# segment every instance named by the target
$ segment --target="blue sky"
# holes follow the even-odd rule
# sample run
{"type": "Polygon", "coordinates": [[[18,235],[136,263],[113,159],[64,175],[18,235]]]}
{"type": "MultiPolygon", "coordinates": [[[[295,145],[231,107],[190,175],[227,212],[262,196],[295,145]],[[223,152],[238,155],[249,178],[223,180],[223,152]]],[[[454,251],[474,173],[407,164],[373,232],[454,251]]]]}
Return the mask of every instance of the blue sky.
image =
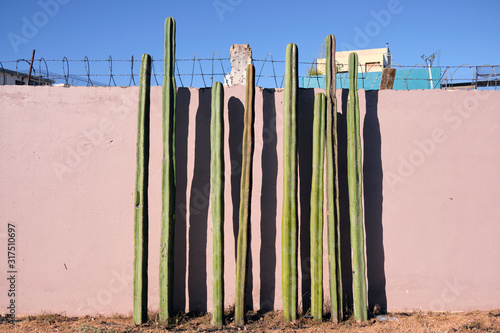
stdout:
{"type": "MultiPolygon", "coordinates": [[[[55,59],[81,59],[106,60],[110,55],[115,59],[140,59],[141,53],[150,53],[156,60],[163,57],[164,18],[173,16],[177,23],[177,59],[191,58],[196,54],[201,58],[211,58],[214,51],[228,58],[230,46],[235,43],[249,43],[253,50],[253,59],[263,59],[271,52],[275,60],[283,60],[286,46],[290,41],[298,44],[300,62],[311,62],[320,52],[324,38],[329,34],[335,34],[337,41],[337,50],[359,49],[383,47],[389,42],[394,62],[410,66],[422,62],[420,56],[440,52],[435,65],[460,65],[465,63],[473,65],[499,64],[500,45],[498,41],[500,1],[496,0],[441,0],[326,1],[272,0],[187,0],[183,1],[159,0],[84,0],[3,0],[1,6],[3,17],[0,21],[0,61],[30,58],[32,49],[36,49],[36,58],[55,59]]],[[[305,75],[306,65],[301,66],[301,75],[305,75]]]]}

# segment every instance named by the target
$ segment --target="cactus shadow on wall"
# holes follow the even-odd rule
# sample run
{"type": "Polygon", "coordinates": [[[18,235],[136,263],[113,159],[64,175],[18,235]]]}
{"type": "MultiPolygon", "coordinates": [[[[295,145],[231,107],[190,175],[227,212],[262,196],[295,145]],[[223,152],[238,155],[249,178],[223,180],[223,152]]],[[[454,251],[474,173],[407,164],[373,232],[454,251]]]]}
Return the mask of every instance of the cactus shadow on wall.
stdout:
{"type": "Polygon", "coordinates": [[[187,140],[188,136],[189,118],[189,109],[191,94],[189,88],[179,88],[177,94],[176,121],[176,214],[174,256],[174,311],[176,312],[185,310],[186,303],[185,299],[186,279],[186,252],[187,248],[186,239],[187,225],[186,216],[187,166],[187,157],[188,153],[187,148],[188,144],[187,140]]]}
{"type": "Polygon", "coordinates": [[[274,310],[276,283],[276,261],[277,193],[278,160],[277,149],[276,118],[275,89],[264,89],[262,93],[263,99],[263,121],[262,142],[263,144],[261,165],[262,169],[262,188],[260,200],[261,216],[260,226],[261,234],[260,265],[260,311],[264,313],[270,311],[274,310]]]}
{"type": "Polygon", "coordinates": [[[311,301],[311,270],[310,266],[311,262],[310,257],[310,206],[311,190],[312,168],[312,135],[314,108],[314,89],[299,89],[298,99],[297,130],[298,171],[300,192],[298,198],[300,207],[299,228],[301,273],[301,282],[302,310],[304,314],[310,309],[311,301]]]}
{"type": "Polygon", "coordinates": [[[353,304],[352,283],[352,262],[350,240],[350,229],[349,206],[347,167],[347,124],[346,120],[348,89],[342,89],[341,106],[342,112],[337,114],[338,148],[338,159],[339,195],[340,217],[341,258],[343,295],[344,313],[348,314],[351,313],[353,304]]]}
{"type": "Polygon", "coordinates": [[[207,227],[210,191],[210,156],[211,152],[210,143],[210,127],[206,124],[210,124],[211,106],[211,88],[203,88],[199,90],[199,105],[196,115],[195,143],[194,162],[194,173],[190,192],[191,194],[189,207],[190,211],[189,218],[189,265],[188,281],[189,301],[189,312],[202,313],[207,312],[207,271],[206,267],[207,249],[207,227]]]}
{"type": "MultiPolygon", "coordinates": [[[[230,180],[231,188],[231,198],[233,210],[232,217],[234,244],[237,244],[238,233],[239,229],[239,216],[240,186],[242,151],[241,141],[243,136],[244,110],[244,106],[240,100],[234,97],[231,97],[228,102],[229,139],[229,149],[231,165],[231,176],[230,180]]],[[[235,245],[234,251],[235,259],[237,254],[237,249],[235,245]]]]}
{"type": "MultiPolygon", "coordinates": [[[[238,98],[230,97],[228,104],[229,136],[229,148],[231,164],[231,176],[230,180],[231,188],[231,198],[233,210],[232,218],[233,228],[234,244],[237,244],[239,229],[240,188],[241,182],[242,154],[242,143],[244,123],[244,104],[238,98]]],[[[250,246],[252,237],[251,232],[251,228],[249,225],[247,237],[248,236],[247,245],[248,243],[245,288],[245,310],[253,309],[253,298],[252,293],[253,289],[252,254],[250,250],[250,246]]],[[[235,259],[237,256],[237,246],[235,246],[235,259]]],[[[250,210],[250,217],[252,213],[250,210]]]]}
{"type": "MultiPolygon", "coordinates": [[[[377,304],[383,312],[387,309],[385,270],[384,266],[385,260],[383,241],[382,209],[383,199],[382,185],[383,181],[383,173],[381,155],[381,137],[378,116],[378,91],[365,91],[366,109],[365,117],[361,120],[363,124],[363,183],[365,230],[366,262],[368,289],[368,302],[370,312],[377,304]]],[[[339,159],[340,215],[342,266],[342,276],[344,292],[344,303],[346,308],[351,309],[353,304],[352,283],[352,274],[350,236],[350,229],[349,206],[347,176],[347,127],[345,115],[347,110],[348,89],[342,89],[342,113],[338,113],[339,159]]]]}
{"type": "Polygon", "coordinates": [[[383,244],[383,229],[382,220],[383,198],[383,172],[381,156],[381,139],[380,126],[378,118],[378,97],[379,91],[374,90],[372,91],[365,91],[366,107],[366,113],[363,126],[364,156],[363,166],[364,186],[364,206],[366,238],[366,250],[367,256],[366,261],[367,269],[368,291],[368,300],[370,312],[376,304],[382,311],[386,311],[387,308],[385,271],[384,266],[385,256],[383,244]]]}

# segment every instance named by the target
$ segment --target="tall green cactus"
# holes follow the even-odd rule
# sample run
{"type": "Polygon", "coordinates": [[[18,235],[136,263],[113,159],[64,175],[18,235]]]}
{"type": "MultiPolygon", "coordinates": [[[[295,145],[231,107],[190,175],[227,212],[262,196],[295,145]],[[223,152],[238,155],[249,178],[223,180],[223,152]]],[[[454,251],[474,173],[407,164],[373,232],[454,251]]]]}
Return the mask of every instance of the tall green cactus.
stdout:
{"type": "Polygon", "coordinates": [[[357,90],[358,56],[355,52],[349,54],[349,91],[347,107],[347,148],[348,170],[349,203],[350,231],[352,254],[353,286],[354,317],[358,321],[363,321],[367,320],[367,290],[365,274],[364,232],[363,219],[362,186],[362,159],[360,129],[360,117],[358,95],[357,90]]]}
{"type": "Polygon", "coordinates": [[[214,82],[212,89],[210,138],[211,146],[211,164],[210,168],[211,190],[211,209],[212,231],[212,259],[213,309],[212,324],[218,326],[222,326],[224,305],[223,291],[224,287],[223,280],[223,236],[224,214],[224,164],[223,141],[223,118],[224,96],[223,85],[219,82],[214,82]]]}
{"type": "Polygon", "coordinates": [[[326,193],[327,199],[327,226],[329,262],[329,287],[330,293],[331,315],[332,321],[337,322],[343,320],[343,294],[341,270],[341,253],[339,203],[338,157],[337,111],[336,86],[335,37],[332,35],[328,35],[326,41],[326,72],[325,70],[327,107],[326,120],[326,179],[327,189],[326,193]]]}
{"type": "Polygon", "coordinates": [[[255,70],[253,64],[248,64],[246,70],[246,89],[244,119],[244,128],[242,142],[242,158],[241,179],[240,196],[239,219],[239,230],[237,244],[236,282],[235,321],[236,325],[244,325],[244,319],[245,278],[246,274],[248,227],[250,215],[250,200],[251,176],[253,148],[253,127],[255,92],[255,70]]]}
{"type": "Polygon", "coordinates": [[[162,123],[163,131],[163,150],[162,173],[162,204],[160,257],[159,280],[159,315],[161,324],[165,324],[172,315],[173,297],[173,286],[174,234],[176,197],[175,142],[175,121],[176,99],[176,88],[174,75],[175,57],[175,33],[176,27],[174,18],[168,17],[165,22],[165,43],[164,76],[162,93],[163,115],[162,123]]]}
{"type": "Polygon", "coordinates": [[[133,290],[134,294],[133,299],[133,320],[135,324],[141,324],[147,322],[148,284],[148,192],[149,142],[150,85],[151,69],[151,57],[147,54],[142,54],[139,90],[138,124],[137,141],[135,198],[134,221],[134,271],[133,290]]]}
{"type": "Polygon", "coordinates": [[[297,106],[298,82],[298,50],[296,44],[290,43],[286,47],[284,104],[283,115],[283,151],[283,188],[282,245],[282,292],[284,320],[289,321],[295,321],[297,313],[297,149],[296,144],[297,134],[296,130],[297,106]]]}
{"type": "Polygon", "coordinates": [[[313,136],[312,159],[312,175],[310,205],[311,205],[310,219],[311,273],[311,315],[317,320],[322,320],[323,304],[323,184],[324,162],[325,125],[326,99],[324,93],[320,93],[315,96],[314,107],[313,136]]]}

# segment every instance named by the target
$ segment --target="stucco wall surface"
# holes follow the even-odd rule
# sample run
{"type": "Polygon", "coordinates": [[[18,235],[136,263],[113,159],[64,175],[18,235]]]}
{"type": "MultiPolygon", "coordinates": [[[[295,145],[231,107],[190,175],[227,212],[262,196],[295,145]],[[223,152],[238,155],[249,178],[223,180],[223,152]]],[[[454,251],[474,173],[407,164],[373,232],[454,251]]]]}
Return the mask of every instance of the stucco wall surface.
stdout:
{"type": "MultiPolygon", "coordinates": [[[[10,222],[16,228],[16,314],[63,313],[71,315],[130,313],[132,308],[133,227],[138,88],[36,87],[1,86],[0,91],[0,257],[0,313],[8,313],[7,227],[10,222]]],[[[363,146],[367,276],[370,305],[378,304],[390,310],[463,310],[500,308],[500,212],[497,201],[500,196],[500,149],[500,93],[491,91],[369,91],[359,90],[363,146]]],[[[211,311],[211,239],[209,191],[210,153],[210,89],[179,88],[176,142],[177,164],[177,218],[175,230],[175,306],[178,310],[211,311]]],[[[255,309],[281,309],[282,130],[283,91],[256,89],[250,255],[247,284],[249,306],[255,309]]],[[[234,303],[235,260],[243,124],[244,86],[225,87],[225,239],[225,302],[228,307],[234,303]]],[[[321,90],[301,89],[299,95],[298,148],[299,182],[299,286],[300,304],[308,305],[309,277],[309,204],[313,95],[321,90]]],[[[158,307],[158,264],[161,204],[161,87],[152,87],[151,110],[149,302],[152,311],[158,307]]],[[[347,91],[338,90],[342,250],[346,303],[350,302],[350,258],[345,146],[346,139],[345,110],[347,91]]],[[[326,259],[325,253],[325,298],[328,298],[326,259]]]]}

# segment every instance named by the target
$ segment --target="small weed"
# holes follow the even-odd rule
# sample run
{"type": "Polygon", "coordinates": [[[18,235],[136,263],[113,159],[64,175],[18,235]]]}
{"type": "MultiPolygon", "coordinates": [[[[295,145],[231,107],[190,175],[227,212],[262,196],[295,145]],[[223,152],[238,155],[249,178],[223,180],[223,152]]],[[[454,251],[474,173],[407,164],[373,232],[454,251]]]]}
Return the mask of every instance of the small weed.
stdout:
{"type": "Polygon", "coordinates": [[[92,326],[87,326],[83,325],[85,326],[80,327],[79,331],[81,332],[98,333],[104,332],[100,329],[92,326]]]}
{"type": "Polygon", "coordinates": [[[475,321],[465,324],[462,325],[462,329],[474,331],[477,330],[481,330],[482,328],[482,327],[481,323],[477,322],[478,321],[475,321]]]}
{"type": "Polygon", "coordinates": [[[357,323],[354,317],[354,316],[350,315],[346,321],[344,321],[345,325],[346,326],[348,327],[357,326],[357,323]]]}
{"type": "Polygon", "coordinates": [[[29,321],[48,322],[49,324],[53,324],[57,322],[77,321],[77,318],[69,318],[62,314],[52,313],[42,313],[42,314],[35,316],[28,316],[27,319],[29,321]]]}
{"type": "Polygon", "coordinates": [[[227,325],[231,324],[234,320],[235,306],[233,305],[232,304],[229,308],[225,309],[223,319],[224,317],[224,324],[227,325]]]}
{"type": "Polygon", "coordinates": [[[177,326],[183,323],[187,322],[188,318],[185,312],[178,312],[172,319],[172,324],[177,326]]]}
{"type": "Polygon", "coordinates": [[[159,327],[159,313],[157,312],[149,312],[148,315],[148,320],[146,324],[146,325],[151,326],[159,327]]]}
{"type": "Polygon", "coordinates": [[[488,313],[489,316],[498,317],[500,316],[500,310],[495,310],[488,313]]]}

